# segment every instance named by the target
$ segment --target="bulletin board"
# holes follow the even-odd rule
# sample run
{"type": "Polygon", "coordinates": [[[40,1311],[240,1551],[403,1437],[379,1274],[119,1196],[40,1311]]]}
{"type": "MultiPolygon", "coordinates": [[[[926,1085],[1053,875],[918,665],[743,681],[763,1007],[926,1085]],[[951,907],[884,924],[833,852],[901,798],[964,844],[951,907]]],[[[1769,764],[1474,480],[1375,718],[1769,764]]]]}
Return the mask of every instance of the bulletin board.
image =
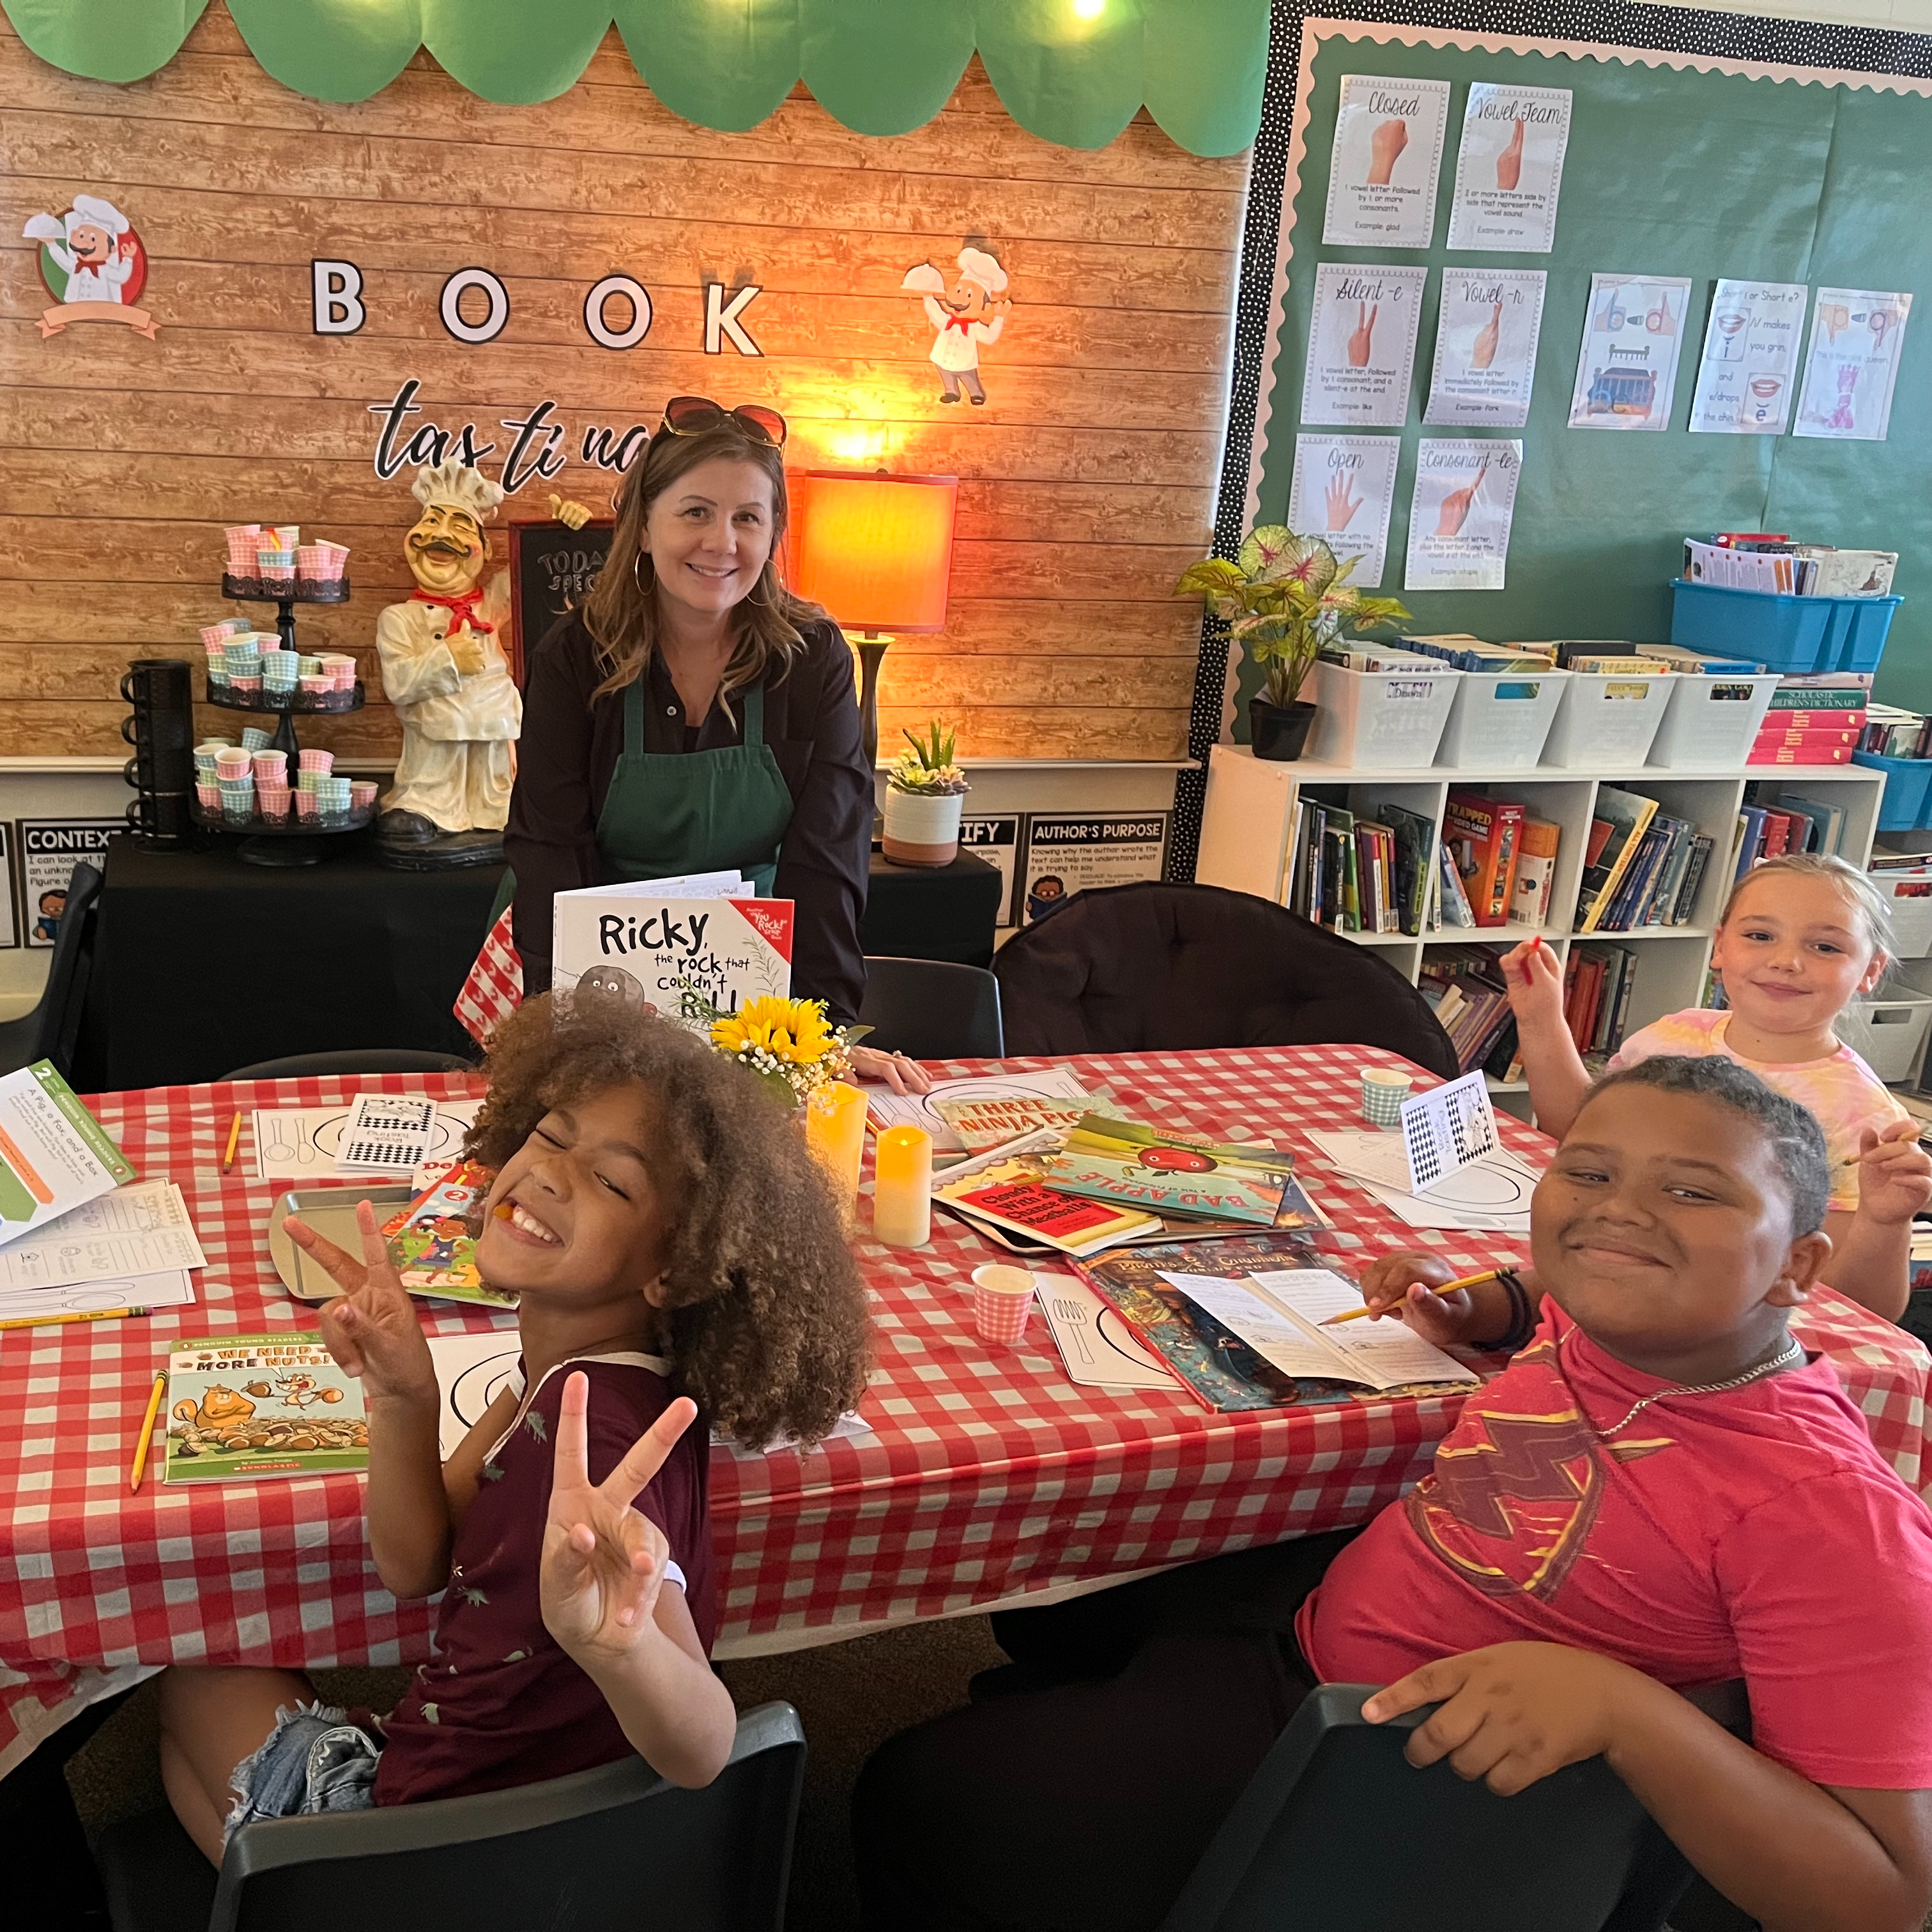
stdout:
{"type": "MultiPolygon", "coordinates": [[[[1250,177],[1238,319],[1234,390],[1216,533],[1223,546],[1256,522],[1286,522],[1318,265],[1426,267],[1381,588],[1407,603],[1418,632],[1466,632],[1496,640],[1669,638],[1670,579],[1680,572],[1683,537],[1724,530],[1783,530],[1810,541],[1898,551],[1900,606],[1878,680],[1879,697],[1923,707],[1932,694],[1932,225],[1924,219],[1924,158],[1932,151],[1931,80],[1932,38],[1672,9],[1584,4],[1510,8],[1510,34],[1483,30],[1494,8],[1362,7],[1360,18],[1276,16],[1263,128],[1250,177]],[[1886,442],[1688,432],[1699,361],[1718,277],[1806,284],[1795,378],[1802,376],[1816,290],[1826,285],[1912,293],[1886,442]],[[1431,239],[1426,247],[1378,248],[1322,241],[1342,82],[1350,74],[1450,84],[1431,239]],[[1478,81],[1569,89],[1573,107],[1552,244],[1546,253],[1490,253],[1446,245],[1466,100],[1478,81]],[[1529,417],[1522,428],[1423,427],[1446,267],[1546,272],[1529,417]],[[1405,554],[1419,440],[1456,436],[1522,440],[1523,454],[1502,589],[1406,590],[1405,554]],[[1594,272],[1689,278],[1668,428],[1622,433],[1567,426],[1594,272]]],[[[1202,744],[1246,734],[1245,703],[1259,680],[1252,667],[1205,662],[1195,724],[1202,744]]]]}

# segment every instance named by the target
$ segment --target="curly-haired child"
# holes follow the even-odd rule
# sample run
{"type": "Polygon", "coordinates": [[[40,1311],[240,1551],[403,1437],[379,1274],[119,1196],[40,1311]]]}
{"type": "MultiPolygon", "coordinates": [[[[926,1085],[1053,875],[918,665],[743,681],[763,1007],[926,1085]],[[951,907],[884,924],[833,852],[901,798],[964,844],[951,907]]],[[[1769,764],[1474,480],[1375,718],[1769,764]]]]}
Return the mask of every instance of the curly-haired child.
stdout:
{"type": "Polygon", "coordinates": [[[288,1232],[344,1290],[320,1312],[323,1336],[344,1368],[363,1381],[370,1420],[368,1506],[371,1556],[385,1586],[403,1598],[442,1592],[434,1655],[385,1720],[321,1707],[299,1674],[268,1669],[174,1669],[162,1684],[162,1772],[176,1815],[214,1861],[237,1826],[264,1817],[418,1801],[532,1783],[638,1754],[673,1782],[702,1786],[722,1768],[734,1736],[734,1706],[707,1661],[716,1624],[707,1515],[706,1418],[747,1444],[821,1438],[862,1391],[868,1338],[864,1294],[830,1197],[803,1142],[754,1083],[689,1034],[608,999],[530,1001],[495,1036],[487,1070],[490,1085],[465,1153],[498,1171],[482,1208],[476,1262],[489,1284],[518,1294],[520,1367],[448,1462],[438,1460],[439,1390],[421,1327],[364,1204],[360,1262],[292,1219],[288,1232]]]}

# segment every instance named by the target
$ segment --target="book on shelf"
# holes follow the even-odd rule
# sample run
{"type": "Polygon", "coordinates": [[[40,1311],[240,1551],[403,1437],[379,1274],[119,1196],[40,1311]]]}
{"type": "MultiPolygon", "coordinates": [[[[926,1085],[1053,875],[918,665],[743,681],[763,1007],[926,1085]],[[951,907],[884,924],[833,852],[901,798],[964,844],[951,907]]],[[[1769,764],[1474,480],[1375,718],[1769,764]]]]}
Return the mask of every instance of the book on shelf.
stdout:
{"type": "Polygon", "coordinates": [[[1466,1074],[1486,1064],[1514,1022],[1497,952],[1479,944],[1434,946],[1424,956],[1418,971],[1418,987],[1432,1008],[1456,1055],[1460,1073],[1466,1074]]]}
{"type": "Polygon", "coordinates": [[[1400,932],[1414,937],[1428,928],[1432,914],[1436,925],[1440,926],[1432,856],[1436,839],[1432,818],[1394,806],[1381,808],[1380,820],[1388,826],[1394,841],[1394,893],[1400,932]]]}
{"type": "Polygon", "coordinates": [[[1555,667],[1555,646],[1540,644],[1494,644],[1459,633],[1405,638],[1401,642],[1420,652],[1464,670],[1480,674],[1546,672],[1555,667]]]}
{"type": "Polygon", "coordinates": [[[1678,668],[1663,658],[1648,655],[1584,653],[1573,656],[1567,661],[1567,668],[1582,674],[1601,674],[1622,676],[1644,676],[1674,674],[1678,668]]]}
{"type": "Polygon", "coordinates": [[[1642,647],[1644,656],[1660,660],[1676,670],[1685,674],[1741,676],[1762,674],[1766,668],[1762,662],[1727,653],[1672,645],[1646,644],[1642,647]]]}
{"type": "Polygon", "coordinates": [[[1874,703],[1868,709],[1864,725],[1858,736],[1857,748],[1870,754],[1888,757],[1924,758],[1932,748],[1932,737],[1925,716],[1894,706],[1874,703]]]}
{"type": "Polygon", "coordinates": [[[1656,800],[1604,784],[1598,792],[1590,851],[1580,885],[1576,925],[1579,933],[1592,933],[1610,905],[1634,858],[1643,835],[1659,808],[1656,800]],[[1600,823],[1608,829],[1600,838],[1594,829],[1600,823]]]}
{"type": "Polygon", "coordinates": [[[1787,766],[1822,766],[1846,765],[1852,762],[1854,747],[1848,743],[1827,746],[1810,746],[1793,748],[1754,747],[1744,761],[1750,767],[1787,766]]]}
{"type": "Polygon", "coordinates": [[[1508,923],[1539,928],[1547,925],[1560,842],[1560,828],[1549,821],[1526,817],[1520,830],[1516,876],[1508,913],[1508,923]]]}
{"type": "Polygon", "coordinates": [[[1639,957],[1633,948],[1584,944],[1573,947],[1565,964],[1563,1006],[1565,1023],[1580,1056],[1612,1055],[1622,1045],[1639,957]]]}
{"type": "Polygon", "coordinates": [[[1520,802],[1491,799],[1479,794],[1453,790],[1448,794],[1444,816],[1444,839],[1452,852],[1476,927],[1500,926],[1507,924],[1517,868],[1520,836],[1526,809],[1520,802]]]}
{"type": "Polygon", "coordinates": [[[1448,843],[1438,842],[1437,847],[1437,901],[1442,914],[1437,926],[1473,928],[1476,922],[1454,854],[1448,843]]]}
{"type": "Polygon", "coordinates": [[[1846,814],[1844,807],[1789,796],[1780,800],[1780,808],[1788,812],[1802,814],[1811,821],[1813,830],[1803,849],[1827,855],[1837,855],[1840,850],[1846,814]]]}

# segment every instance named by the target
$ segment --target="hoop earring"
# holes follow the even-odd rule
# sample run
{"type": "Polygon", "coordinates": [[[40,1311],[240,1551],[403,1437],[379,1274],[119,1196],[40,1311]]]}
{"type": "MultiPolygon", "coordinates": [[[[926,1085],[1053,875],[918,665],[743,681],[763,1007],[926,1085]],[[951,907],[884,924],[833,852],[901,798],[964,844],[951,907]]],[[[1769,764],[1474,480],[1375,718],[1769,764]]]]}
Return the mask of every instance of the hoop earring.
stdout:
{"type": "MultiPolygon", "coordinates": [[[[647,587],[644,585],[640,572],[640,566],[648,554],[640,550],[634,556],[633,566],[634,580],[640,592],[648,594],[647,587]]],[[[653,582],[655,582],[655,566],[653,563],[653,582]]]]}
{"type": "MultiPolygon", "coordinates": [[[[745,602],[760,608],[774,608],[776,600],[772,598],[760,599],[748,592],[745,602]]],[[[761,572],[760,578],[762,582],[764,573],[761,572]]],[[[768,563],[766,568],[770,567],[768,563]]]]}

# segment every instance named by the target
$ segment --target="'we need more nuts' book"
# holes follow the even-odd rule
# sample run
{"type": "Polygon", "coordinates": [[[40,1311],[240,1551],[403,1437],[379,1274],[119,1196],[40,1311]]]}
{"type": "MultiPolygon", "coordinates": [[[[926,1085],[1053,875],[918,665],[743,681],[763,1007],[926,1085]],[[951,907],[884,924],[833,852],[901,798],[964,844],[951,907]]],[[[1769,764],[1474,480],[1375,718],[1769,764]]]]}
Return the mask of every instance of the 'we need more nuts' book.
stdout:
{"type": "Polygon", "coordinates": [[[556,991],[601,992],[704,1034],[709,1030],[711,1009],[728,1015],[758,996],[787,997],[790,990],[794,909],[792,901],[758,898],[740,874],[730,872],[584,889],[555,895],[552,978],[556,991]]]}

